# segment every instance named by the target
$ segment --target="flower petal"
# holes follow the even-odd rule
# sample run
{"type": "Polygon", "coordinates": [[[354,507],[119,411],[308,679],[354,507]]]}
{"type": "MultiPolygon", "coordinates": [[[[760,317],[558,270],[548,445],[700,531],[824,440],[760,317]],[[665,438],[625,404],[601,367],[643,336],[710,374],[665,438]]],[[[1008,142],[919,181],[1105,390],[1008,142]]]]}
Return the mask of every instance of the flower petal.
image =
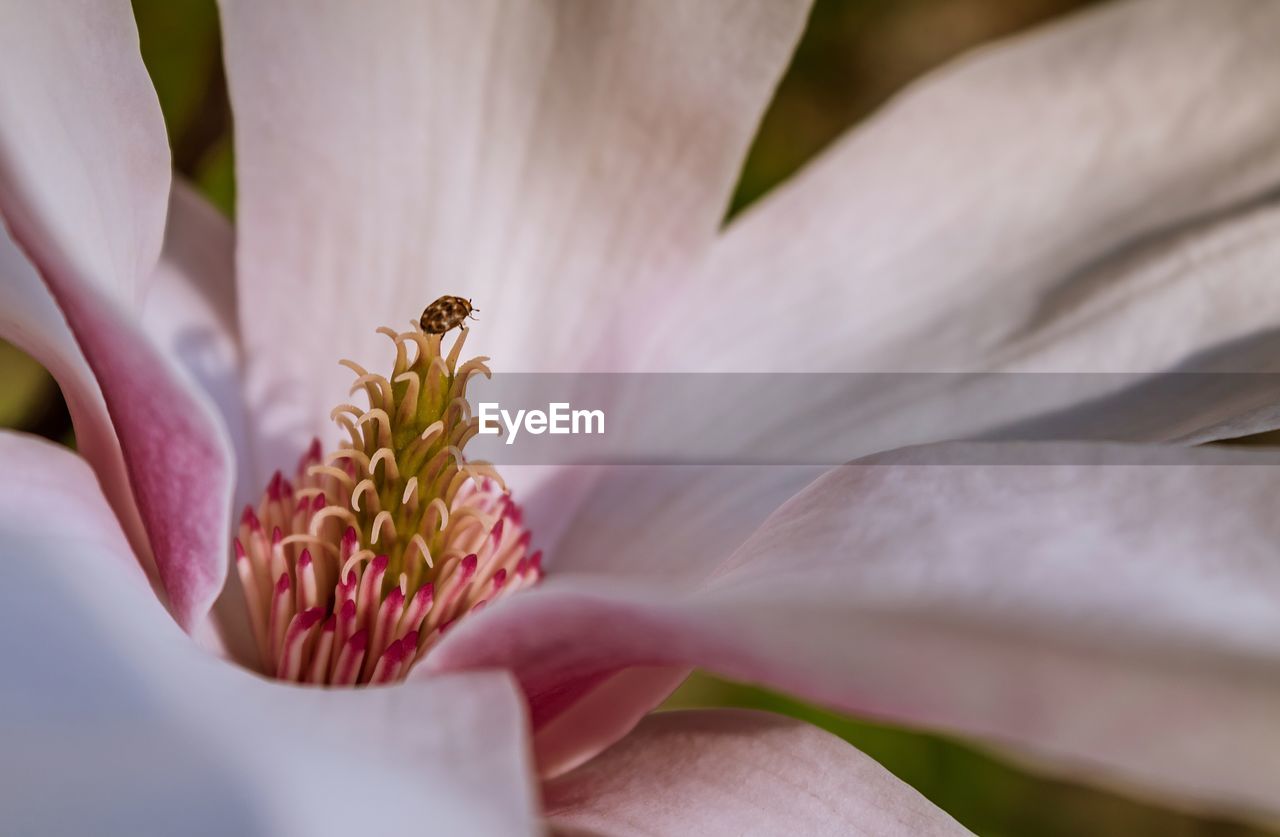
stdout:
{"type": "MultiPolygon", "coordinates": [[[[689,440],[742,438],[736,449],[778,451],[783,444],[774,437],[752,447],[761,429],[788,427],[785,439],[790,451],[822,450],[859,456],[907,445],[980,435],[1001,440],[1060,439],[1147,442],[1196,442],[1274,429],[1280,400],[1280,307],[1272,284],[1280,265],[1280,208],[1266,206],[1187,230],[1101,266],[1079,281],[1092,283],[1085,295],[995,348],[970,355],[981,374],[880,374],[837,376],[792,376],[783,380],[805,383],[776,389],[815,395],[811,398],[757,398],[736,408],[752,419],[729,426],[700,427],[692,422],[707,412],[692,409],[685,424],[689,440]]],[[[717,402],[717,410],[728,413],[735,405],[717,402]]],[[[941,371],[951,362],[940,357],[934,361],[941,371]]],[[[950,356],[959,360],[965,354],[954,346],[950,356]]]]}
{"type": "MultiPolygon", "coordinates": [[[[1280,102],[1274,81],[1280,73],[1280,7],[1241,0],[1207,4],[1191,0],[1139,0],[1112,4],[984,49],[918,83],[729,227],[698,280],[682,294],[681,318],[655,324],[653,339],[669,367],[724,370],[1157,372],[1198,367],[1203,355],[1280,323],[1280,305],[1271,291],[1277,260],[1275,208],[1252,208],[1280,183],[1280,102]]],[[[1112,405],[1111,422],[1141,426],[1146,415],[1112,405]]],[[[1216,424],[1222,418],[1191,414],[1186,421],[1216,424]]],[[[1110,395],[1102,378],[1088,396],[1110,395]]],[[[900,438],[889,446],[949,437],[900,438]]],[[[1134,438],[1119,426],[1109,438],[1134,438]]],[[[1257,371],[1243,356],[1235,368],[1257,371]]]]}
{"type": "MultiPolygon", "coordinates": [[[[26,252],[68,324],[97,380],[114,428],[163,588],[175,618],[190,630],[202,619],[225,576],[230,469],[226,442],[203,397],[141,333],[133,316],[159,254],[169,189],[169,162],[161,114],[140,57],[128,2],[77,2],[74,9],[37,4],[9,4],[0,11],[0,212],[15,242],[26,252]]],[[[9,295],[35,297],[29,288],[5,285],[9,295]]],[[[5,277],[26,284],[29,276],[5,277]]]]}
{"type": "Polygon", "coordinates": [[[668,668],[635,667],[622,670],[605,678],[589,677],[580,684],[579,693],[556,714],[537,729],[534,744],[538,770],[543,776],[557,776],[579,765],[628,733],[644,717],[671,695],[690,673],[690,669],[682,667],[668,668]]]}
{"type": "Polygon", "coordinates": [[[48,369],[59,385],[73,422],[78,450],[93,466],[137,550],[146,551],[146,536],[130,491],[127,472],[113,426],[98,384],[65,320],[45,285],[5,228],[0,226],[0,326],[0,337],[16,345],[48,369]]]}
{"type": "MultiPolygon", "coordinates": [[[[189,184],[175,178],[171,191],[164,247],[141,309],[141,326],[166,355],[174,358],[211,398],[232,441],[237,458],[237,475],[244,484],[250,469],[237,316],[234,265],[234,233],[230,223],[189,184]]],[[[257,499],[262,486],[241,484],[237,490],[236,506],[257,499]]]]}
{"type": "Polygon", "coordinates": [[[385,689],[337,691],[304,689],[268,682],[206,655],[178,630],[144,585],[120,572],[118,565],[132,563],[128,547],[86,464],[64,449],[12,433],[0,433],[0,456],[6,463],[0,483],[0,557],[6,578],[0,597],[0,738],[6,742],[0,760],[6,779],[0,790],[6,825],[22,833],[227,833],[304,835],[420,832],[425,822],[448,833],[535,834],[535,807],[522,706],[508,679],[501,674],[479,674],[385,689]]]}
{"type": "MultiPolygon", "coordinates": [[[[770,684],[843,709],[968,735],[1004,745],[1056,772],[1213,808],[1275,813],[1280,765],[1280,678],[1280,563],[1274,559],[1280,528],[1272,503],[1280,476],[1273,459],[1227,451],[1062,444],[1010,446],[944,446],[906,451],[834,470],[784,506],[728,560],[669,549],[672,560],[703,562],[704,582],[668,585],[552,574],[540,588],[462,623],[427,660],[434,669],[509,666],[535,700],[561,684],[625,666],[700,665],[734,678],[770,684]]],[[[624,553],[629,533],[619,530],[614,541],[624,553]]]]}
{"type": "MultiPolygon", "coordinates": [[[[785,501],[823,473],[825,469],[811,466],[633,466],[617,467],[577,466],[561,468],[560,478],[547,489],[554,499],[566,484],[588,483],[592,486],[585,502],[576,507],[562,537],[546,541],[541,524],[535,522],[541,548],[545,548],[552,585],[566,579],[642,585],[655,591],[690,588],[703,580],[785,501]]],[[[665,699],[685,677],[686,666],[567,672],[529,685],[538,766],[542,775],[556,775],[579,764],[625,734],[648,711],[665,699]]],[[[440,652],[435,652],[410,677],[431,677],[440,652]]]]}
{"type": "MultiPolygon", "coordinates": [[[[986,360],[995,370],[1078,382],[1058,412],[1004,430],[1006,436],[1021,438],[1062,438],[1169,442],[1223,438],[1232,432],[1251,433],[1275,428],[1268,410],[1280,401],[1277,354],[1280,344],[1280,306],[1275,302],[1271,279],[1280,266],[1280,208],[1266,204],[1180,231],[1108,261],[1054,292],[1057,298],[1019,335],[986,360]],[[1150,376],[1122,374],[1136,371],[1161,373],[1150,376]]],[[[967,417],[985,417],[973,401],[956,412],[967,417]]]]}
{"type": "MultiPolygon", "coordinates": [[[[803,25],[808,0],[682,3],[560,2],[534,4],[398,2],[371,9],[349,3],[223,1],[222,7],[231,97],[236,114],[238,259],[245,339],[254,391],[277,395],[270,433],[298,445],[309,433],[332,433],[324,418],[346,392],[351,377],[335,364],[344,355],[372,368],[385,366],[386,346],[373,332],[380,325],[404,326],[440,293],[470,296],[481,311],[475,346],[504,369],[557,370],[620,364],[615,345],[635,337],[615,322],[623,289],[657,291],[712,242],[752,133],[803,25]]],[[[292,460],[298,451],[281,449],[277,457],[292,460]]]]}
{"type": "Polygon", "coordinates": [[[101,295],[129,308],[138,301],[160,250],[170,175],[170,161],[161,110],[138,52],[137,34],[127,1],[73,0],[72,6],[55,9],[39,4],[7,4],[0,13],[4,82],[0,88],[0,198],[8,225],[18,230],[16,237],[37,264],[61,267],[63,272],[87,278],[101,295]]]}
{"type": "Polygon", "coordinates": [[[632,734],[583,767],[545,785],[544,800],[552,826],[572,832],[615,835],[692,833],[708,835],[844,834],[905,835],[963,835],[969,832],[870,758],[834,736],[800,722],[758,712],[717,710],[668,712],[648,716],[632,734]]]}

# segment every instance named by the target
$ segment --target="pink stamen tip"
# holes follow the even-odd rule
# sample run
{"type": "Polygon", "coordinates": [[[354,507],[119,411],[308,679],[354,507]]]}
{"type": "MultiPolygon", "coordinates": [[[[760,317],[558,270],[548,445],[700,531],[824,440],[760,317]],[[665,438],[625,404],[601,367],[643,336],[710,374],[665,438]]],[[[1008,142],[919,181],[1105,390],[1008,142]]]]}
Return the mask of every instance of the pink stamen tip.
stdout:
{"type": "Polygon", "coordinates": [[[286,573],[282,573],[276,584],[276,590],[277,594],[281,594],[289,592],[291,588],[291,580],[287,572],[286,573]]]}
{"type": "Polygon", "coordinates": [[[268,486],[267,492],[270,500],[275,501],[279,500],[281,496],[281,490],[283,478],[281,471],[277,470],[273,475],[268,486]]]}
{"type": "Polygon", "coordinates": [[[532,536],[532,532],[526,530],[521,536],[518,542],[518,547],[523,549],[529,545],[532,536]]]}
{"type": "Polygon", "coordinates": [[[539,571],[541,570],[541,565],[543,554],[541,550],[537,550],[529,559],[529,566],[532,570],[539,571]]]}
{"type": "Polygon", "coordinates": [[[325,616],[324,608],[316,607],[303,612],[299,618],[299,625],[301,629],[308,630],[323,619],[325,616]]]}
{"type": "Polygon", "coordinates": [[[323,450],[319,438],[314,438],[309,446],[300,458],[296,469],[300,479],[304,477],[306,471],[310,465],[317,464],[322,460],[323,450]]]}
{"type": "Polygon", "coordinates": [[[252,506],[246,506],[242,514],[241,523],[247,526],[253,531],[261,531],[261,524],[252,506]]]}
{"type": "Polygon", "coordinates": [[[370,683],[383,683],[388,682],[396,676],[405,655],[402,643],[398,640],[389,645],[376,664],[369,679],[370,683]]]}
{"type": "Polygon", "coordinates": [[[348,599],[341,605],[340,615],[345,620],[354,619],[357,612],[357,606],[354,599],[348,599]]]}
{"type": "Polygon", "coordinates": [[[247,555],[245,549],[238,538],[233,540],[234,546],[235,558],[238,560],[247,560],[247,555]]]}
{"type": "Polygon", "coordinates": [[[312,501],[311,506],[313,513],[322,510],[325,506],[327,501],[324,494],[317,494],[312,501]]]}
{"type": "Polygon", "coordinates": [[[419,639],[419,632],[416,630],[411,630],[401,639],[402,647],[406,652],[416,651],[419,639]]]}
{"type": "Polygon", "coordinates": [[[371,564],[371,568],[373,572],[378,573],[385,572],[389,562],[389,557],[386,555],[378,555],[373,560],[371,564]]]}
{"type": "Polygon", "coordinates": [[[420,587],[414,596],[415,603],[421,604],[431,600],[434,596],[434,585],[429,582],[420,587]]]}
{"type": "Polygon", "coordinates": [[[332,682],[339,685],[354,685],[359,675],[359,668],[363,660],[368,641],[368,634],[366,629],[362,629],[346,639],[336,661],[336,667],[333,673],[332,682]]]}
{"type": "Polygon", "coordinates": [[[292,497],[294,493],[294,488],[291,482],[287,479],[283,479],[281,484],[282,494],[287,497],[292,497]]]}
{"type": "Polygon", "coordinates": [[[283,534],[280,528],[278,526],[273,529],[272,538],[272,547],[279,546],[283,539],[283,534]]]}
{"type": "Polygon", "coordinates": [[[358,543],[359,538],[356,530],[352,527],[348,527],[344,533],[342,540],[342,547],[344,552],[349,549],[353,549],[358,543]]]}
{"type": "Polygon", "coordinates": [[[295,513],[304,513],[310,509],[311,505],[311,501],[306,497],[300,497],[295,504],[295,513]]]}
{"type": "Polygon", "coordinates": [[[505,568],[498,570],[494,575],[492,581],[494,590],[497,591],[502,589],[507,579],[507,572],[505,568]]]}
{"type": "Polygon", "coordinates": [[[313,559],[308,549],[304,549],[298,559],[297,564],[298,571],[300,571],[311,565],[313,559]]]}
{"type": "Polygon", "coordinates": [[[496,544],[500,542],[503,533],[504,521],[503,519],[499,519],[490,532],[490,539],[496,544]]]}
{"type": "Polygon", "coordinates": [[[461,563],[461,569],[464,581],[470,578],[474,573],[477,567],[478,559],[477,554],[473,553],[465,556],[461,563]]]}
{"type": "Polygon", "coordinates": [[[528,569],[528,559],[525,557],[521,557],[518,561],[515,568],[514,573],[517,577],[523,577],[526,573],[528,569]]]}

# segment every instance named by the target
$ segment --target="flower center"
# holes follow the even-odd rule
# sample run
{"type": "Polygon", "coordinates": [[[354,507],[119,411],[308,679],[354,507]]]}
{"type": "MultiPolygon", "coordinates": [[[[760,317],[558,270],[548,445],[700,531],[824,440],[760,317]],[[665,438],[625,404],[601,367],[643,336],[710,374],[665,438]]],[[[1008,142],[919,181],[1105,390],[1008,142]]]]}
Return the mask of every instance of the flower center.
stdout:
{"type": "Polygon", "coordinates": [[[527,553],[531,534],[523,528],[521,511],[491,464],[468,461],[462,450],[479,429],[466,397],[467,382],[473,374],[490,375],[483,357],[457,364],[468,331],[463,328],[447,356],[442,355],[442,335],[424,333],[420,327],[407,333],[378,329],[393,341],[396,354],[391,378],[368,372],[352,361],[341,361],[358,375],[351,391],[365,390],[369,409],[343,403],[330,414],[350,439],[326,455],[317,439],[302,458],[292,483],[277,471],[257,509],[245,507],[235,544],[235,558],[264,672],[279,679],[336,686],[391,682],[403,678],[453,624],[490,601],[535,584],[541,576],[541,552],[527,553]]]}

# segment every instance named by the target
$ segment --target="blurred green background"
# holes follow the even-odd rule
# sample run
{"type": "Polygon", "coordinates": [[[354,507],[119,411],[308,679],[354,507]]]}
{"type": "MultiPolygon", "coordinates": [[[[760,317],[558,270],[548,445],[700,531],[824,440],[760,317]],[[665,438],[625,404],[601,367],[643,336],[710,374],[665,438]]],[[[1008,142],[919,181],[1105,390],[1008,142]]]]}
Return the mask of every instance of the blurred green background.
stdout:
{"type": "MultiPolygon", "coordinates": [[[[818,0],[806,36],[767,116],[746,165],[730,211],[737,212],[788,175],[904,85],[959,52],[1084,6],[1096,0],[818,0]]],[[[951,740],[844,717],[762,690],[697,674],[668,701],[669,707],[728,706],[759,708],[803,718],[852,742],[980,835],[1260,835],[1268,833],[1228,821],[1194,817],[1100,790],[1036,777],[974,747],[951,740]]],[[[234,205],[233,151],[214,0],[134,0],[144,57],[154,80],[167,122],[176,166],[230,216],[234,205]]],[[[48,373],[14,348],[0,342],[0,424],[75,444],[67,411],[48,373]]]]}

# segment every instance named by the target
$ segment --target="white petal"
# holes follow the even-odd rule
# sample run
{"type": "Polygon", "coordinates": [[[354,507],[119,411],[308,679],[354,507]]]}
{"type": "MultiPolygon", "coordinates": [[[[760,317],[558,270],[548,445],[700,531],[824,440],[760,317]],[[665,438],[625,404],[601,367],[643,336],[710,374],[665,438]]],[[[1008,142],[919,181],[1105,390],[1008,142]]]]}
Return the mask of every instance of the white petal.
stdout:
{"type": "Polygon", "coordinates": [[[12,434],[0,434],[0,454],[7,464],[0,482],[0,558],[7,579],[0,592],[0,724],[0,765],[6,777],[0,795],[6,826],[23,833],[230,833],[300,835],[439,831],[498,835],[535,833],[535,807],[522,710],[518,697],[503,674],[480,674],[384,689],[319,690],[269,683],[201,652],[171,621],[142,581],[119,570],[132,563],[127,545],[87,466],[63,448],[12,434]]]}
{"type": "MultiPolygon", "coordinates": [[[[632,665],[702,665],[732,677],[766,683],[842,709],[977,737],[1009,747],[1056,773],[1213,809],[1275,815],[1280,769],[1280,573],[1275,460],[1233,452],[1083,445],[965,446],[917,449],[838,469],[791,500],[728,560],[683,553],[671,543],[672,561],[701,560],[710,577],[692,585],[550,575],[543,586],[461,624],[428,661],[436,668],[511,666],[535,698],[563,683],[632,665]]],[[[624,552],[630,532],[619,530],[614,540],[624,552]]]]}
{"type": "Polygon", "coordinates": [[[43,4],[6,3],[0,10],[0,54],[3,58],[3,80],[0,90],[0,196],[6,219],[38,262],[87,278],[108,297],[130,308],[137,302],[160,250],[169,180],[170,161],[161,110],[138,52],[137,32],[126,0],[74,0],[55,9],[43,4]]]}
{"type": "MultiPolygon", "coordinates": [[[[1273,207],[1253,208],[1280,183],[1280,52],[1280,6],[1247,1],[1141,0],[1108,5],[962,58],[911,88],[731,226],[698,281],[681,296],[688,316],[655,329],[654,341],[665,367],[761,371],[1042,371],[1151,373],[1204,366],[1257,372],[1256,357],[1230,352],[1280,323],[1280,305],[1273,291],[1280,215],[1273,207]]],[[[1146,406],[1109,404],[1100,415],[1113,439],[1164,439],[1220,422],[1233,411],[1249,412],[1255,392],[1209,410],[1184,403],[1154,404],[1148,392],[1146,406]],[[1169,414],[1169,426],[1152,428],[1150,414],[1169,414]]],[[[1025,416],[1000,403],[957,409],[939,398],[916,409],[957,415],[961,427],[864,433],[852,456],[913,442],[932,441],[1025,416]]],[[[1097,378],[1077,398],[1111,395],[1121,383],[1097,378]]]]}
{"type": "Polygon", "coordinates": [[[567,831],[616,835],[689,834],[712,835],[963,835],[969,832],[875,762],[836,737],[796,721],[756,712],[722,710],[669,712],[650,716],[628,737],[585,766],[548,784],[543,791],[552,825],[567,831]]]}
{"type": "Polygon", "coordinates": [[[1244,0],[1207,4],[1189,0],[1140,0],[1112,5],[989,48],[952,64],[912,88],[733,226],[722,243],[707,280],[734,316],[721,318],[739,333],[813,334],[800,346],[759,341],[749,352],[770,365],[795,366],[796,357],[770,358],[773,349],[804,357],[805,370],[824,360],[841,369],[853,361],[889,368],[969,368],[973,351],[988,347],[1064,301],[1053,296],[1074,274],[1129,240],[1258,198],[1280,179],[1280,106],[1272,83],[1280,64],[1272,44],[1280,30],[1280,9],[1244,0]]]}
{"type": "MultiPolygon", "coordinates": [[[[535,4],[400,2],[377,6],[226,0],[222,5],[231,95],[236,117],[239,262],[244,333],[256,394],[274,394],[269,433],[297,442],[310,433],[331,433],[325,416],[344,396],[351,377],[335,365],[345,355],[375,369],[387,366],[388,346],[373,331],[382,324],[402,328],[440,294],[471,296],[480,312],[474,349],[493,357],[497,370],[573,369],[618,365],[637,328],[647,328],[646,304],[667,304],[663,289],[710,245],[747,144],[803,24],[807,0],[685,3],[561,2],[535,4]],[[622,293],[654,294],[623,305],[622,293]]],[[[298,454],[281,448],[280,462],[298,454]]]]}

